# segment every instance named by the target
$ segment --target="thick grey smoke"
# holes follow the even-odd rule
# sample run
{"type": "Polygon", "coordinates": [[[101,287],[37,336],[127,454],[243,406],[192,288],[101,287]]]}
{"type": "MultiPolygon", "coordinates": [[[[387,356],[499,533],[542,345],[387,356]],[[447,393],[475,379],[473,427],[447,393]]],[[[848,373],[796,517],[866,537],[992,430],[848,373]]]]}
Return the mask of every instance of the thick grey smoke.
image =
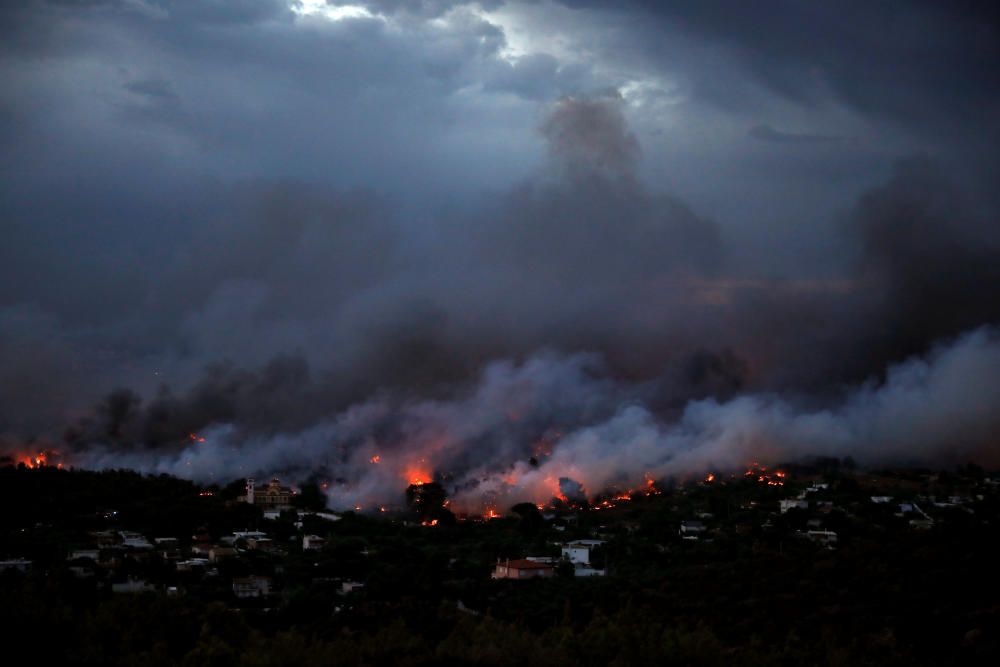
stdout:
{"type": "Polygon", "coordinates": [[[274,473],[330,481],[337,505],[391,503],[408,481],[436,476],[465,504],[584,493],[763,458],[839,452],[864,460],[993,458],[984,428],[997,396],[979,370],[990,367],[1000,315],[1000,204],[994,184],[996,121],[996,23],[979,10],[859,2],[846,21],[778,1],[740,9],[710,3],[375,1],[335,8],[315,2],[214,3],[209,10],[170,0],[72,3],[40,0],[0,7],[0,169],[0,435],[9,450],[58,448],[70,463],[170,471],[204,480],[274,473]],[[965,371],[982,389],[970,397],[956,380],[961,359],[980,359],[965,371]]]}
{"type": "Polygon", "coordinates": [[[553,169],[495,198],[487,210],[439,223],[449,244],[406,244],[403,228],[386,220],[385,206],[367,194],[326,195],[298,186],[235,189],[222,208],[209,208],[189,250],[174,260],[149,295],[160,325],[180,317],[183,342],[260,363],[257,369],[219,361],[179,394],[165,385],[151,392],[113,391],[49,445],[64,449],[74,463],[97,467],[126,466],[211,480],[275,473],[327,479],[338,506],[390,504],[409,480],[439,476],[464,504],[594,493],[652,478],[737,466],[750,458],[842,453],[866,461],[990,455],[985,428],[998,395],[985,370],[996,366],[996,338],[985,329],[919,361],[899,362],[928,351],[934,342],[997,319],[997,246],[989,228],[980,226],[931,162],[903,161],[887,184],[864,194],[843,226],[858,254],[846,275],[834,280],[740,278],[731,271],[717,227],[669,196],[650,193],[634,175],[638,149],[622,118],[618,97],[559,100],[543,125],[553,169]],[[266,360],[251,349],[303,349],[266,360]],[[981,390],[971,398],[955,392],[979,383],[981,390]]]}
{"type": "Polygon", "coordinates": [[[406,484],[438,478],[454,495],[455,507],[473,511],[525,501],[544,503],[559,495],[572,499],[605,492],[643,487],[645,481],[737,470],[754,460],[795,461],[817,456],[852,457],[864,464],[979,461],[999,464],[996,438],[1000,422],[1000,331],[983,327],[889,369],[884,381],[872,380],[853,388],[844,399],[820,409],[774,394],[749,394],[721,402],[711,398],[690,402],[676,420],[664,421],[651,411],[635,387],[612,380],[594,357],[542,355],[520,364],[504,361],[491,363],[469,391],[447,400],[413,401],[386,396],[357,404],[310,427],[269,436],[248,435],[232,424],[218,423],[178,450],[124,453],[92,446],[78,462],[90,467],[135,467],[208,481],[227,481],[236,474],[249,476],[279,473],[298,479],[316,477],[330,483],[331,505],[338,507],[399,505],[406,484]]]}

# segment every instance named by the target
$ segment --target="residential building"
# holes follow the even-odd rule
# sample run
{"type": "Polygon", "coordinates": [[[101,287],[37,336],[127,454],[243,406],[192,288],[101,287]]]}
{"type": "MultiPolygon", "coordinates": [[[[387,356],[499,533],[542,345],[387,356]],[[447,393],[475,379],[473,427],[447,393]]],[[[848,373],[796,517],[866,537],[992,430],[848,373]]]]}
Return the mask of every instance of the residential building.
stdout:
{"type": "Polygon", "coordinates": [[[248,576],[250,577],[234,578],[232,584],[234,594],[239,598],[248,598],[265,597],[270,594],[271,579],[269,577],[255,576],[248,576]]]}
{"type": "Polygon", "coordinates": [[[254,480],[250,479],[247,482],[247,493],[245,497],[247,502],[266,509],[274,509],[289,508],[293,494],[292,489],[281,484],[279,480],[275,478],[262,488],[255,488],[254,480]]]}
{"type": "Polygon", "coordinates": [[[302,539],[302,546],[303,550],[321,550],[327,541],[323,538],[315,535],[305,535],[302,539]]]}
{"type": "Polygon", "coordinates": [[[155,591],[155,586],[143,580],[133,579],[129,579],[123,582],[112,583],[111,588],[113,593],[121,593],[130,594],[141,593],[151,591],[155,591]]]}
{"type": "Polygon", "coordinates": [[[701,521],[688,520],[686,521],[682,521],[679,529],[679,533],[682,538],[694,540],[698,539],[702,533],[706,532],[707,528],[701,521]]]}
{"type": "Polygon", "coordinates": [[[364,587],[364,583],[353,581],[344,581],[341,585],[341,589],[340,594],[345,595],[351,593],[364,587]]]}
{"type": "Polygon", "coordinates": [[[591,551],[596,547],[604,544],[604,540],[576,540],[562,545],[562,557],[567,560],[575,564],[590,564],[591,551]]]}
{"type": "Polygon", "coordinates": [[[495,579],[526,579],[552,577],[555,571],[554,566],[549,563],[542,563],[527,559],[498,561],[491,577],[495,579]]]}
{"type": "Polygon", "coordinates": [[[11,570],[24,573],[30,570],[32,565],[32,561],[24,559],[11,559],[0,561],[0,572],[11,570]]]}
{"type": "Polygon", "coordinates": [[[835,532],[827,530],[809,530],[805,533],[807,537],[815,542],[831,547],[837,544],[838,537],[835,532]]]}
{"type": "Polygon", "coordinates": [[[796,498],[790,499],[783,499],[779,501],[780,513],[784,514],[785,513],[792,509],[798,509],[807,510],[809,507],[809,503],[807,500],[796,498]]]}
{"type": "Polygon", "coordinates": [[[152,550],[153,546],[142,534],[131,531],[118,531],[121,538],[121,545],[127,549],[140,550],[152,550]]]}

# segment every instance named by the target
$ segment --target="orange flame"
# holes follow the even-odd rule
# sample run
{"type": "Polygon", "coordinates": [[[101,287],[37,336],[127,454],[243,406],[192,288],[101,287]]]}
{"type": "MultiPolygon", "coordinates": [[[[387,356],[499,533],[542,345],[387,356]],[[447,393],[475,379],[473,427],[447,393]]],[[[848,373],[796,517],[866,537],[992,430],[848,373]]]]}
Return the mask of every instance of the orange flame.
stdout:
{"type": "MultiPolygon", "coordinates": [[[[432,480],[433,475],[419,464],[411,464],[404,469],[403,475],[409,484],[419,486],[426,484],[432,480]]],[[[424,463],[422,459],[420,463],[424,463]]]]}
{"type": "MultiPolygon", "coordinates": [[[[21,464],[30,469],[37,469],[54,465],[49,460],[50,452],[45,450],[39,450],[35,455],[27,454],[14,457],[17,464],[21,464]]],[[[62,463],[57,463],[53,466],[58,469],[62,469],[62,463]]],[[[54,454],[58,456],[58,452],[51,452],[54,454]]]]}

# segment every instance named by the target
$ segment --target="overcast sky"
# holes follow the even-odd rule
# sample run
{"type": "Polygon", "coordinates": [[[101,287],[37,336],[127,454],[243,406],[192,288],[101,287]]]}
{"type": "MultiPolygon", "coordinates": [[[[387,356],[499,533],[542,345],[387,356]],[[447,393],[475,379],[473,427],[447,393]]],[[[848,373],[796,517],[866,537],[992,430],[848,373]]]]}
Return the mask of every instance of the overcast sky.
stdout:
{"type": "Polygon", "coordinates": [[[977,327],[995,324],[1000,313],[998,20],[985,2],[940,2],[504,1],[138,0],[10,0],[0,7],[0,430],[14,440],[36,437],[59,441],[66,426],[114,411],[104,397],[117,388],[135,392],[123,418],[147,425],[101,437],[148,440],[155,397],[203,402],[172,432],[258,417],[295,430],[374,395],[438,396],[474,379],[490,361],[518,363],[539,354],[594,355],[603,375],[630,386],[614,400],[639,400],[665,419],[690,400],[764,390],[820,402],[977,327]],[[287,404],[289,386],[306,393],[287,404]]]}

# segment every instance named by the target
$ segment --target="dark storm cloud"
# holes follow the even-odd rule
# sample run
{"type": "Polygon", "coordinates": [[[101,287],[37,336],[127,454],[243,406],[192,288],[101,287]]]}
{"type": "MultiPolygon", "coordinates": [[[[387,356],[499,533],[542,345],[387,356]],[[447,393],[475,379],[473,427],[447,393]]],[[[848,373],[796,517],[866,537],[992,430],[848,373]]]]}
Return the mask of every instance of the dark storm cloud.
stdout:
{"type": "MultiPolygon", "coordinates": [[[[829,85],[837,96],[863,111],[887,116],[901,123],[933,124],[940,130],[960,119],[980,123],[996,113],[1000,90],[1000,77],[994,64],[1000,57],[1000,17],[988,3],[888,2],[853,2],[829,4],[787,0],[747,3],[696,0],[664,3],[635,0],[614,5],[640,10],[692,34],[738,52],[744,65],[781,94],[804,100],[817,93],[816,84],[829,85]]],[[[564,0],[569,6],[611,8],[611,3],[564,0]]],[[[724,90],[716,87],[712,95],[725,96],[724,90]]],[[[725,103],[738,106],[738,100],[730,97],[725,103]]]]}
{"type": "Polygon", "coordinates": [[[818,144],[843,141],[842,137],[820,134],[782,131],[765,124],[754,125],[748,132],[748,136],[766,142],[781,144],[818,144]]]}

